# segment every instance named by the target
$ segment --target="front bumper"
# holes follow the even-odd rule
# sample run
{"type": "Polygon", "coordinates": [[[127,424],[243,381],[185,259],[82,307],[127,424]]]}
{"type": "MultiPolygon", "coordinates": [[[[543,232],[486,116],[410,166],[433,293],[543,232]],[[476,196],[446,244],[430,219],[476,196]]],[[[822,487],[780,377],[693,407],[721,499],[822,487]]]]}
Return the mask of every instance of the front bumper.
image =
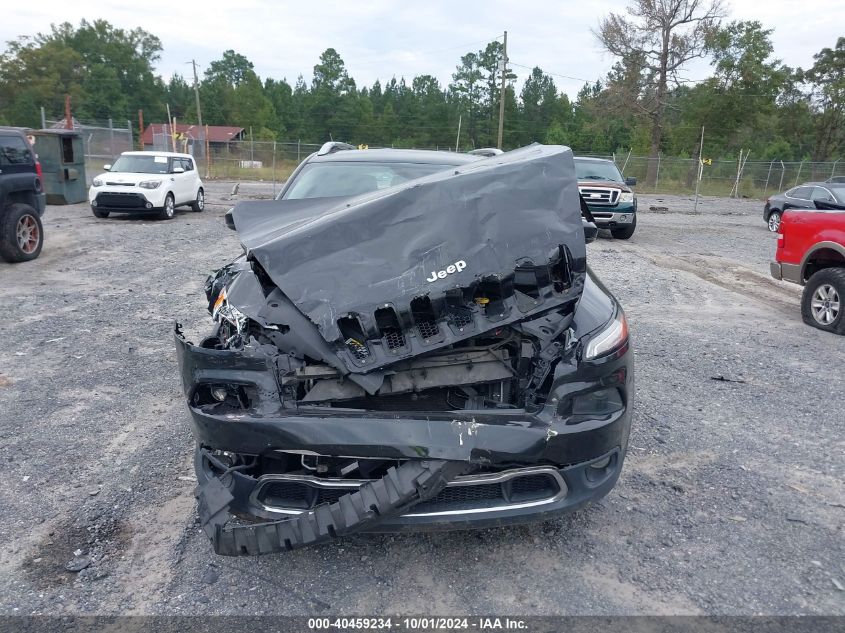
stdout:
{"type": "Polygon", "coordinates": [[[136,213],[147,213],[159,211],[164,205],[164,195],[158,190],[149,190],[145,193],[124,191],[99,191],[88,200],[92,207],[102,211],[136,213]]]}
{"type": "MultiPolygon", "coordinates": [[[[608,494],[619,478],[625,454],[620,446],[608,453],[591,460],[563,467],[545,466],[522,467],[477,475],[460,476],[449,483],[442,493],[400,515],[388,517],[360,531],[378,533],[405,531],[422,531],[476,529],[549,520],[582,508],[608,494]],[[513,492],[521,481],[534,490],[513,492]],[[535,482],[545,477],[551,483],[542,490],[535,482]]],[[[230,512],[272,521],[296,516],[337,499],[338,495],[357,490],[362,483],[357,481],[340,483],[334,480],[267,475],[257,478],[233,472],[228,487],[233,497],[229,507],[230,512]],[[313,501],[301,501],[303,496],[293,492],[299,502],[267,503],[274,496],[268,493],[277,484],[314,489],[313,501]]],[[[200,487],[218,474],[210,466],[207,449],[196,447],[195,468],[200,487]]]]}
{"type": "Polygon", "coordinates": [[[607,206],[587,205],[594,217],[596,226],[603,228],[610,228],[627,226],[635,221],[636,207],[636,200],[632,203],[626,202],[615,205],[611,207],[607,206]]]}
{"type": "MultiPolygon", "coordinates": [[[[463,464],[475,470],[476,480],[458,479],[448,484],[444,497],[436,497],[401,514],[388,517],[362,530],[376,532],[415,529],[454,529],[491,526],[548,519],[579,508],[607,494],[618,479],[626,451],[631,420],[630,394],[634,393],[631,357],[628,347],[595,362],[581,362],[577,368],[558,366],[545,408],[533,414],[518,410],[414,412],[385,412],[332,409],[317,406],[286,409],[280,403],[273,358],[252,353],[209,349],[188,343],[176,329],[176,349],[189,404],[199,385],[221,382],[251,385],[259,396],[251,411],[218,411],[216,405],[188,405],[198,447],[195,465],[200,486],[219,475],[207,457],[215,450],[251,456],[270,456],[279,452],[403,462],[433,460],[463,464]],[[574,421],[557,413],[559,404],[574,396],[610,385],[622,392],[623,407],[606,415],[574,421]],[[517,480],[534,476],[533,489],[523,479],[520,490],[531,488],[529,496],[513,495],[517,480]],[[502,478],[501,498],[496,496],[496,477],[502,478]],[[547,477],[547,487],[540,486],[536,476],[547,477]],[[482,489],[474,486],[488,486],[484,495],[471,494],[482,489]],[[473,488],[466,496],[457,491],[462,487],[473,488]]],[[[222,480],[231,497],[229,511],[267,520],[279,520],[335,498],[313,494],[299,510],[284,502],[268,503],[267,487],[277,481],[292,482],[291,477],[230,472],[222,480]]],[[[342,480],[327,483],[329,487],[354,490],[361,482],[342,480]]],[[[315,488],[327,487],[315,477],[296,483],[315,488]]]]}

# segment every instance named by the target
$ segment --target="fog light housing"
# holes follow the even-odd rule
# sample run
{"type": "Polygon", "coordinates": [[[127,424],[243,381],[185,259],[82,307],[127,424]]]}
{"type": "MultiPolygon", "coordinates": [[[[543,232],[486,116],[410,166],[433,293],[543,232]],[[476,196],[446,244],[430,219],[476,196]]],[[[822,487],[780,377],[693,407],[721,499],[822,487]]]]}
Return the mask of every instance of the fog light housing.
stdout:
{"type": "Polygon", "coordinates": [[[622,214],[624,215],[621,215],[620,219],[622,222],[626,222],[628,219],[628,218],[627,214],[622,214]]]}
{"type": "Polygon", "coordinates": [[[153,205],[149,202],[147,202],[145,206],[147,209],[151,209],[153,205]]]}
{"type": "Polygon", "coordinates": [[[98,205],[97,201],[96,199],[92,201],[91,204],[92,207],[97,207],[98,205]]]}
{"type": "Polygon", "coordinates": [[[222,387],[218,386],[211,389],[211,393],[213,398],[220,402],[224,402],[228,394],[228,390],[226,387],[222,387]]]}

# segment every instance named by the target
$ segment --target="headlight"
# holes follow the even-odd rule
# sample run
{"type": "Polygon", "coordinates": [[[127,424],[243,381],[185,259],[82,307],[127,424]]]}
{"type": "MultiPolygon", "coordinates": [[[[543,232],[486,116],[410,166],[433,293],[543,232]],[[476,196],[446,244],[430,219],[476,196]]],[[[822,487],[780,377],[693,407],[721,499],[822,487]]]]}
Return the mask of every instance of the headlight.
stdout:
{"type": "Polygon", "coordinates": [[[618,348],[625,343],[629,335],[627,322],[623,312],[620,309],[615,318],[608,323],[603,329],[594,335],[588,343],[586,349],[584,356],[585,359],[594,359],[610,352],[618,348]]]}
{"type": "Polygon", "coordinates": [[[146,189],[154,189],[158,188],[161,184],[161,180],[149,180],[147,181],[141,181],[139,184],[140,187],[146,189]]]}
{"type": "Polygon", "coordinates": [[[240,334],[245,331],[247,318],[242,312],[235,307],[229,304],[226,290],[224,287],[220,292],[213,306],[212,315],[212,319],[215,321],[222,319],[235,326],[237,333],[240,334]]]}
{"type": "Polygon", "coordinates": [[[99,187],[103,185],[103,181],[101,179],[97,178],[95,178],[92,182],[92,186],[95,187],[99,187]]]}
{"type": "Polygon", "coordinates": [[[622,192],[619,198],[619,202],[633,202],[634,200],[634,193],[632,192],[622,192]]]}

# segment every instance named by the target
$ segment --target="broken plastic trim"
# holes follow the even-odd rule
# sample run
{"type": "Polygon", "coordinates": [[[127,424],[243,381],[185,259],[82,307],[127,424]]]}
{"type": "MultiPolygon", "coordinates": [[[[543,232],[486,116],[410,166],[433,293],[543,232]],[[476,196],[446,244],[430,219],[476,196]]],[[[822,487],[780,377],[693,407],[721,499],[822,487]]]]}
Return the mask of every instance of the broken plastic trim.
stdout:
{"type": "Polygon", "coordinates": [[[225,471],[220,477],[212,477],[196,488],[201,528],[212,541],[216,554],[229,556],[254,555],[288,551],[324,542],[372,527],[386,518],[402,514],[421,502],[431,499],[444,489],[448,483],[469,468],[466,462],[436,460],[409,460],[397,468],[390,468],[383,478],[364,484],[357,490],[341,497],[335,503],[323,505],[284,520],[246,525],[228,526],[229,517],[228,508],[234,496],[223,482],[229,471],[225,471]]]}

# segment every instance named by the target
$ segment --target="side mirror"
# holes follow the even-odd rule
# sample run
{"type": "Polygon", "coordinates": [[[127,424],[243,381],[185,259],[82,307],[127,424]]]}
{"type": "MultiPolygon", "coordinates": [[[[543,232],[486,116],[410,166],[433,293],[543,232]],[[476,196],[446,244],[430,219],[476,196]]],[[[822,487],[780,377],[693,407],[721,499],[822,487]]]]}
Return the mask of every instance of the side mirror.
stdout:
{"type": "Polygon", "coordinates": [[[589,221],[582,217],[582,226],[584,230],[585,238],[585,243],[589,244],[593,242],[597,239],[598,232],[598,228],[594,223],[589,221]]]}
{"type": "Polygon", "coordinates": [[[625,179],[625,184],[628,186],[632,186],[630,187],[636,186],[637,182],[637,178],[635,177],[629,177],[625,179]]]}
{"type": "Polygon", "coordinates": [[[225,214],[224,219],[225,223],[228,228],[232,230],[236,230],[236,228],[233,217],[233,208],[230,208],[225,214]]]}
{"type": "Polygon", "coordinates": [[[185,172],[184,168],[180,167],[176,167],[172,169],[172,173],[175,174],[181,174],[185,172]]]}
{"type": "Polygon", "coordinates": [[[105,171],[110,171],[110,170],[112,166],[111,164],[106,164],[102,166],[105,171]]]}

